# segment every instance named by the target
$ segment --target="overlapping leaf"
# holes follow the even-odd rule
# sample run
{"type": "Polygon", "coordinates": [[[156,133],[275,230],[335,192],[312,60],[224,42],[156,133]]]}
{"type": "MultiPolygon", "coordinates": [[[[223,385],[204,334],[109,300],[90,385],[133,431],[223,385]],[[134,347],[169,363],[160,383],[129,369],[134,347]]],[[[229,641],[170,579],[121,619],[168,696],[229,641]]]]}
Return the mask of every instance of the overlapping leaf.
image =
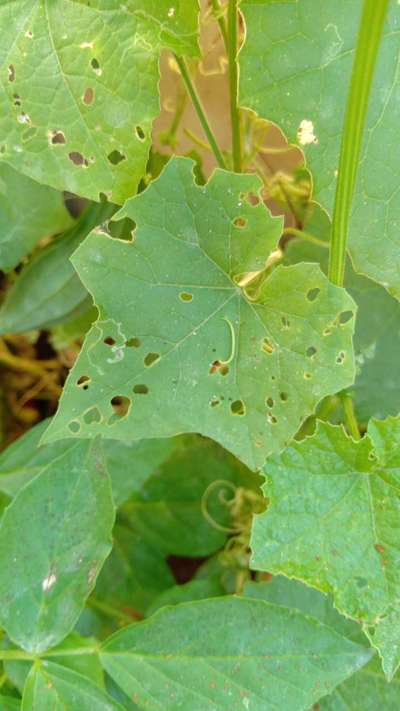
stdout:
{"type": "Polygon", "coordinates": [[[4,30],[0,44],[0,144],[1,158],[18,170],[40,182],[97,200],[101,191],[119,203],[134,193],[144,173],[149,149],[152,122],[159,110],[158,87],[158,63],[160,48],[165,46],[182,53],[197,54],[197,25],[198,3],[181,0],[128,0],[123,4],[116,0],[95,0],[89,3],[81,2],[18,0],[12,3],[2,3],[0,10],[0,24],[4,30]]]}
{"type": "Polygon", "coordinates": [[[171,435],[193,431],[213,438],[251,467],[261,466],[269,452],[281,449],[322,397],[352,383],[353,375],[352,336],[353,318],[344,323],[341,314],[353,315],[355,306],[346,293],[330,284],[315,264],[276,269],[261,285],[257,301],[250,300],[238,283],[244,274],[262,269],[279,236],[282,220],[272,217],[263,204],[254,205],[260,185],[258,177],[217,171],[206,187],[198,187],[192,182],[190,159],[175,159],[146,191],[128,203],[123,212],[138,223],[134,241],[127,244],[97,233],[89,236],[73,258],[80,275],[101,310],[101,317],[88,335],[81,354],[67,382],[59,411],[46,436],[48,441],[67,436],[90,437],[97,435],[127,440],[171,435]]]}
{"type": "Polygon", "coordinates": [[[103,645],[101,656],[104,667],[125,692],[142,708],[151,703],[155,711],[173,711],[180,707],[193,711],[229,711],[240,708],[268,711],[278,706],[293,711],[307,709],[320,697],[367,662],[370,652],[339,635],[330,628],[300,613],[259,600],[229,597],[184,604],[162,609],[147,621],[133,625],[117,633],[103,645]]]}
{"type": "Polygon", "coordinates": [[[21,711],[36,711],[39,707],[41,711],[90,711],[123,711],[123,707],[116,702],[95,684],[79,674],[53,662],[44,661],[33,666],[26,683],[23,696],[21,711]]]}
{"type": "MultiPolygon", "coordinates": [[[[362,423],[367,422],[370,417],[384,418],[389,415],[396,415],[400,410],[400,390],[398,386],[397,368],[400,358],[400,304],[382,286],[356,273],[348,260],[344,285],[358,305],[354,336],[354,348],[356,367],[356,378],[352,390],[358,419],[362,423]]],[[[287,246],[284,258],[284,264],[292,264],[303,261],[315,261],[319,263],[323,271],[327,273],[329,254],[328,248],[331,224],[327,214],[317,206],[310,204],[310,214],[304,225],[305,239],[292,240],[287,246]],[[321,246],[313,242],[307,240],[307,233],[321,241],[321,246]]]]}
{"type": "Polygon", "coordinates": [[[99,571],[111,548],[111,533],[114,520],[114,511],[109,480],[97,444],[82,441],[69,448],[45,468],[19,492],[2,517],[0,528],[0,621],[11,639],[28,651],[40,652],[61,641],[73,627],[95,582],[99,571]]]}
{"type": "Polygon", "coordinates": [[[6,164],[0,163],[0,270],[8,271],[18,265],[21,260],[35,245],[40,239],[61,232],[71,226],[73,222],[64,205],[62,194],[52,189],[39,184],[29,178],[18,173],[6,164]]]}
{"type": "Polygon", "coordinates": [[[398,564],[400,519],[400,425],[398,419],[390,418],[384,422],[372,421],[367,435],[358,444],[348,437],[341,428],[321,423],[314,436],[290,447],[280,456],[271,458],[266,465],[267,482],[264,489],[270,501],[268,511],[255,519],[252,536],[253,564],[257,569],[284,574],[304,581],[322,591],[332,593],[338,610],[350,617],[362,622],[373,644],[379,649],[386,674],[391,677],[399,664],[400,577],[398,564]]]}
{"type": "MultiPolygon", "coordinates": [[[[270,2],[266,0],[241,0],[247,28],[246,43],[241,55],[241,98],[243,103],[281,126],[291,141],[295,141],[303,148],[314,178],[315,196],[330,210],[333,202],[344,113],[362,5],[362,1],[327,0],[316,10],[313,0],[297,2],[270,2]]],[[[400,272],[398,263],[400,210],[398,196],[400,153],[396,132],[400,114],[399,93],[399,19],[397,2],[392,0],[380,50],[371,94],[350,230],[350,250],[357,270],[380,282],[399,299],[400,293],[400,272]]]]}

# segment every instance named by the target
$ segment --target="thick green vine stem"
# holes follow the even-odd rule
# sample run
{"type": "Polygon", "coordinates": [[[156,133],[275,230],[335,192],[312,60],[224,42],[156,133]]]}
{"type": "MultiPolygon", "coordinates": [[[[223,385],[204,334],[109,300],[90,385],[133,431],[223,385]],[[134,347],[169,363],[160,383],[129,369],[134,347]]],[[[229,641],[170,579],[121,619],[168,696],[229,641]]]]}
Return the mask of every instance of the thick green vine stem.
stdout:
{"type": "Polygon", "coordinates": [[[238,35],[237,31],[238,23],[238,4],[237,0],[229,0],[228,13],[228,52],[229,74],[230,98],[231,129],[232,131],[232,143],[233,165],[235,172],[241,172],[241,142],[240,121],[238,101],[239,90],[238,86],[239,76],[237,57],[237,53],[238,35]]]}
{"type": "Polygon", "coordinates": [[[364,0],[364,4],[353,67],[344,124],[333,218],[331,246],[329,268],[329,278],[335,285],[343,286],[344,279],[349,219],[358,167],[364,126],[372,80],[384,22],[388,5],[388,0],[364,0]]]}
{"type": "Polygon", "coordinates": [[[213,13],[218,23],[220,30],[221,34],[223,38],[226,50],[228,51],[228,37],[226,25],[224,17],[224,11],[219,2],[219,0],[211,0],[212,10],[213,8],[213,13]]]}
{"type": "Polygon", "coordinates": [[[175,54],[175,59],[178,65],[181,75],[202,127],[219,166],[220,168],[226,169],[225,161],[216,140],[206,115],[199,96],[190,76],[185,60],[181,57],[175,54]]]}

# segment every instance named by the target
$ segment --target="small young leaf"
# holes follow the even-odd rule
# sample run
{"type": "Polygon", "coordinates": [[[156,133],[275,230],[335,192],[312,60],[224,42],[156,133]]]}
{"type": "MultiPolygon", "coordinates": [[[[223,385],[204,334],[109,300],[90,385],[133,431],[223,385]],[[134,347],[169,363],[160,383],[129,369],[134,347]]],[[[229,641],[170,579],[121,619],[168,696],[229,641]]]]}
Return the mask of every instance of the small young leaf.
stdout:
{"type": "Polygon", "coordinates": [[[17,266],[23,257],[32,250],[35,245],[40,239],[63,231],[72,225],[73,221],[64,205],[62,193],[44,186],[17,172],[7,165],[1,162],[0,167],[0,270],[8,271],[17,266]]]}
{"type": "Polygon", "coordinates": [[[15,168],[40,182],[96,200],[102,192],[118,204],[134,193],[145,172],[150,143],[152,122],[159,112],[158,82],[159,78],[158,62],[161,48],[166,46],[181,53],[198,54],[197,37],[198,1],[171,4],[171,0],[131,0],[125,4],[113,0],[105,6],[103,0],[94,0],[88,3],[54,0],[50,3],[31,3],[24,0],[18,0],[11,6],[3,2],[0,8],[0,26],[7,29],[0,42],[1,85],[0,112],[0,132],[2,136],[2,158],[15,168]]]}
{"type": "Polygon", "coordinates": [[[124,711],[124,709],[101,689],[91,681],[77,673],[53,662],[43,661],[34,665],[28,677],[24,690],[21,711],[63,711],[124,711]]]}
{"type": "Polygon", "coordinates": [[[399,633],[400,623],[400,576],[398,564],[399,547],[398,534],[400,523],[400,424],[398,419],[390,418],[383,423],[373,422],[366,437],[357,443],[348,437],[342,428],[320,423],[314,436],[292,446],[267,462],[265,492],[270,502],[267,512],[255,518],[252,536],[252,563],[255,568],[294,577],[332,595],[338,610],[362,623],[373,645],[379,649],[387,676],[392,677],[400,661],[399,633]]]}
{"type": "Polygon", "coordinates": [[[172,436],[181,432],[198,432],[219,442],[252,468],[260,467],[268,454],[281,449],[324,396],[352,384],[354,371],[351,339],[353,319],[341,324],[338,315],[356,308],[346,293],[330,284],[315,265],[279,267],[261,285],[257,301],[252,301],[238,283],[247,273],[262,270],[279,237],[282,225],[281,218],[273,218],[263,204],[253,205],[248,195],[257,195],[261,184],[257,177],[217,171],[205,187],[195,186],[191,174],[193,163],[187,159],[173,159],[146,191],[127,203],[121,215],[131,217],[138,225],[133,243],[123,243],[102,235],[91,234],[72,258],[81,277],[101,309],[102,317],[88,334],[82,352],[68,380],[58,412],[46,436],[47,441],[70,436],[86,437],[101,436],[129,440],[160,436],[172,436]],[[76,385],[84,375],[92,380],[86,392],[76,385]],[[94,408],[100,413],[97,421],[87,422],[85,415],[94,408]]]}
{"type": "Polygon", "coordinates": [[[147,621],[135,624],[115,634],[102,646],[101,659],[104,667],[125,692],[142,708],[151,703],[154,711],[175,711],[178,707],[190,711],[248,709],[256,711],[271,711],[278,707],[290,711],[305,711],[317,700],[366,663],[370,657],[371,652],[342,637],[328,627],[299,612],[258,600],[235,597],[226,597],[183,604],[161,610],[147,621]]]}
{"type": "Polygon", "coordinates": [[[111,548],[111,533],[114,520],[114,511],[109,480],[98,444],[81,441],[48,464],[39,475],[22,488],[3,515],[0,528],[0,620],[9,637],[18,645],[31,652],[41,652],[61,641],[73,627],[93,587],[99,571],[111,548]]]}

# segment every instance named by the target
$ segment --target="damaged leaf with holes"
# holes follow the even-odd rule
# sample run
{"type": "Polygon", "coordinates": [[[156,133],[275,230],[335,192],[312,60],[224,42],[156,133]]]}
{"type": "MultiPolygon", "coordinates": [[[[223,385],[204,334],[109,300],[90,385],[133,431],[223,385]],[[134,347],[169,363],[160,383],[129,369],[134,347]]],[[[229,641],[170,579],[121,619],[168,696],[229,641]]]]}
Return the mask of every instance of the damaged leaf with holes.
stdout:
{"type": "Polygon", "coordinates": [[[267,259],[276,246],[282,227],[281,218],[274,218],[256,196],[261,186],[258,177],[217,171],[204,188],[193,183],[192,160],[173,159],[156,182],[125,206],[118,216],[129,216],[138,225],[132,243],[118,242],[101,233],[92,233],[73,257],[74,264],[100,310],[100,318],[87,336],[83,349],[66,385],[58,412],[46,435],[47,441],[70,436],[91,437],[98,435],[126,440],[172,436],[182,431],[198,432],[217,441],[252,468],[260,467],[269,453],[282,449],[324,396],[353,383],[354,369],[351,339],[354,319],[342,320],[342,313],[355,313],[355,305],[345,292],[331,285],[315,264],[280,267],[267,275],[267,259]],[[252,293],[243,286],[249,272],[261,272],[266,277],[252,293]],[[91,379],[86,389],[80,387],[84,378],[91,379]]]}
{"type": "Polygon", "coordinates": [[[198,54],[197,35],[198,3],[166,0],[127,0],[125,5],[117,1],[67,2],[63,0],[33,3],[29,0],[18,0],[0,6],[0,26],[8,29],[0,35],[0,158],[14,168],[37,181],[61,190],[67,190],[97,201],[102,192],[119,205],[135,192],[144,174],[151,142],[150,137],[152,123],[159,111],[158,83],[159,79],[158,65],[160,50],[165,47],[194,56],[198,54]]]}
{"type": "Polygon", "coordinates": [[[367,434],[359,443],[352,440],[342,428],[320,423],[315,434],[310,438],[293,445],[278,456],[269,459],[265,466],[266,481],[264,491],[270,503],[267,511],[254,519],[252,538],[252,564],[256,569],[299,579],[323,592],[332,594],[338,610],[361,624],[382,657],[384,670],[390,680],[400,663],[399,633],[400,627],[400,577],[398,564],[399,550],[400,506],[400,423],[398,418],[389,418],[385,421],[371,420],[367,434]]]}

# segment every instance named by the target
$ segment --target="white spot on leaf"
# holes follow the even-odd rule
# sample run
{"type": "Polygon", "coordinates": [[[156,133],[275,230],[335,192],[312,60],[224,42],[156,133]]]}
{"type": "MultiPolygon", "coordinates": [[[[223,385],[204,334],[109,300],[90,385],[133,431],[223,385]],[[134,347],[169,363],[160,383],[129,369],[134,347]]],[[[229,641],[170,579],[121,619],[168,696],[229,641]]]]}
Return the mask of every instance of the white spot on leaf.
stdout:
{"type": "Polygon", "coordinates": [[[314,133],[314,125],[312,121],[304,118],[301,122],[297,132],[297,139],[300,145],[318,144],[318,140],[314,133]]]}
{"type": "Polygon", "coordinates": [[[55,574],[51,571],[48,576],[42,581],[42,589],[44,593],[45,593],[49,592],[56,582],[57,579],[55,574]]]}

